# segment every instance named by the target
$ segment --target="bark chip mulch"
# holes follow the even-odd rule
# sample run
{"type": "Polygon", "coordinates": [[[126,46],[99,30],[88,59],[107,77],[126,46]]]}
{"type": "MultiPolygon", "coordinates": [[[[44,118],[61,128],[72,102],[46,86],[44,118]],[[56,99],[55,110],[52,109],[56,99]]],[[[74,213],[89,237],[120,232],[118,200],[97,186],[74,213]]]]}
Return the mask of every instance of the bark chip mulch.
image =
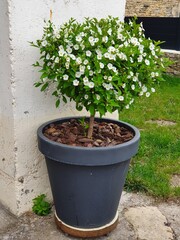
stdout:
{"type": "Polygon", "coordinates": [[[133,132],[126,128],[113,123],[101,122],[99,123],[95,121],[94,124],[93,131],[93,135],[91,139],[87,138],[87,132],[88,130],[84,127],[82,125],[77,119],[72,119],[70,121],[58,124],[51,124],[45,128],[44,133],[45,136],[49,139],[56,142],[72,146],[91,147],[105,147],[118,145],[128,141],[132,139],[134,136],[133,132]]]}

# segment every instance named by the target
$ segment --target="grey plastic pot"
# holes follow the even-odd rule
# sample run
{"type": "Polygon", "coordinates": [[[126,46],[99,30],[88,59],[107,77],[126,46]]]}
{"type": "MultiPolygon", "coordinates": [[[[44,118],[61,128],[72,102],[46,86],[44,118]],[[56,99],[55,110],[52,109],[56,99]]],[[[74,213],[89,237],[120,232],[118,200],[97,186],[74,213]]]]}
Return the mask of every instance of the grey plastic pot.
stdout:
{"type": "Polygon", "coordinates": [[[137,153],[140,136],[138,129],[131,125],[123,122],[110,119],[102,119],[96,118],[95,120],[100,122],[101,121],[112,122],[130,129],[134,132],[134,138],[126,143],[110,147],[91,148],[79,147],[75,147],[57,143],[49,140],[43,134],[44,128],[52,123],[61,123],[65,121],[69,121],[72,118],[63,118],[48,122],[39,127],[38,132],[38,143],[39,149],[45,156],[56,211],[55,216],[57,225],[64,231],[71,235],[78,237],[97,237],[106,234],[111,231],[116,227],[118,218],[117,211],[119,202],[123,188],[131,157],[137,153]]]}

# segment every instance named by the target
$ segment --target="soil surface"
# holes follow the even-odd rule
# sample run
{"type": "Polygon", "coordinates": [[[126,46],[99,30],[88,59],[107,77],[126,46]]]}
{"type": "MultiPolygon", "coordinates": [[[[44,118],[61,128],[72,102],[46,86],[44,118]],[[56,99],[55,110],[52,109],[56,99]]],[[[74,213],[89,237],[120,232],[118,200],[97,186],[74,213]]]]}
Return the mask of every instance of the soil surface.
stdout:
{"type": "Polygon", "coordinates": [[[64,144],[73,146],[90,147],[101,147],[114,146],[128,141],[132,139],[134,136],[133,132],[126,128],[113,123],[101,122],[99,123],[95,121],[94,124],[93,131],[93,135],[91,139],[87,138],[87,133],[88,123],[86,122],[83,123],[76,119],[73,119],[70,121],[58,124],[50,124],[50,126],[46,127],[44,133],[45,136],[49,139],[56,142],[64,144]]]}

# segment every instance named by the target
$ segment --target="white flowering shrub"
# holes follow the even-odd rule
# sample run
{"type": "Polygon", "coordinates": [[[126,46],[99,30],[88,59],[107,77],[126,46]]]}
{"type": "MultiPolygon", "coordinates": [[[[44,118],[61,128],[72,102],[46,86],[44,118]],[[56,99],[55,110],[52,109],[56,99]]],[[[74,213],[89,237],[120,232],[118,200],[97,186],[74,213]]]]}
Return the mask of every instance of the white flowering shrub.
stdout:
{"type": "Polygon", "coordinates": [[[68,98],[76,102],[76,108],[80,111],[84,106],[92,117],[98,112],[102,116],[107,112],[113,113],[116,109],[120,112],[123,108],[129,108],[137,96],[144,96],[149,97],[155,90],[155,84],[162,79],[162,75],[169,63],[167,59],[162,57],[162,53],[159,46],[160,42],[156,42],[145,38],[144,31],[142,24],[137,24],[135,20],[125,23],[120,22],[118,18],[109,17],[101,20],[86,18],[82,24],[73,19],[58,28],[56,28],[50,20],[46,24],[42,38],[31,44],[40,49],[40,60],[33,65],[40,68],[41,75],[40,79],[35,84],[36,87],[41,87],[41,91],[46,90],[52,84],[55,90],[51,93],[56,97],[56,107],[58,107],[61,99],[66,103],[68,98]]]}

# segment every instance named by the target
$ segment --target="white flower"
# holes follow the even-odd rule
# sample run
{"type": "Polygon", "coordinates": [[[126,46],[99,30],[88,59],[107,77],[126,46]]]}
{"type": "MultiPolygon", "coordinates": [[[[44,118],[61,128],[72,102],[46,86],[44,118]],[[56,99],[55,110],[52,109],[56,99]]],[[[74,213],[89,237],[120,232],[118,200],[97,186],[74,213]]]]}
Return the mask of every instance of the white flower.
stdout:
{"type": "Polygon", "coordinates": [[[109,57],[110,60],[116,60],[116,56],[114,54],[110,54],[109,57]]]}
{"type": "Polygon", "coordinates": [[[142,96],[144,93],[142,90],[139,94],[139,96],[142,96]]]}
{"type": "Polygon", "coordinates": [[[83,80],[84,85],[87,86],[89,83],[89,81],[87,77],[84,77],[83,80]]]}
{"type": "Polygon", "coordinates": [[[126,83],[123,83],[122,86],[122,88],[125,88],[126,87],[126,83]]]}
{"type": "Polygon", "coordinates": [[[85,45],[81,43],[80,45],[82,49],[83,51],[85,47],[85,45]]]}
{"type": "Polygon", "coordinates": [[[44,47],[47,45],[47,41],[45,40],[40,44],[44,47]]]}
{"type": "Polygon", "coordinates": [[[95,38],[94,41],[94,42],[98,42],[99,40],[99,38],[95,38]]]}
{"type": "Polygon", "coordinates": [[[66,52],[70,54],[71,52],[72,54],[72,50],[69,46],[66,50],[66,52]]]}
{"type": "Polygon", "coordinates": [[[125,108],[128,109],[129,109],[129,105],[126,105],[125,108]]]}
{"type": "Polygon", "coordinates": [[[114,52],[115,52],[115,48],[112,46],[111,45],[108,49],[108,51],[109,53],[114,52]]]}
{"type": "Polygon", "coordinates": [[[86,75],[83,79],[83,81],[87,82],[88,80],[87,76],[86,75]]]}
{"type": "Polygon", "coordinates": [[[155,55],[155,51],[153,49],[151,52],[154,57],[155,55]]]}
{"type": "Polygon", "coordinates": [[[99,100],[100,100],[100,95],[96,94],[96,99],[99,100]]]}
{"type": "Polygon", "coordinates": [[[79,49],[79,45],[77,44],[75,44],[74,47],[75,50],[78,50],[79,49]]]}
{"type": "Polygon", "coordinates": [[[55,63],[59,63],[59,58],[57,56],[55,59],[55,63]]]}
{"type": "Polygon", "coordinates": [[[64,49],[60,49],[58,52],[59,56],[63,56],[65,52],[64,49]]]}
{"type": "Polygon", "coordinates": [[[116,67],[113,67],[112,69],[116,74],[117,72],[117,71],[116,67]]]}
{"type": "Polygon", "coordinates": [[[138,39],[134,37],[133,36],[130,40],[131,43],[136,46],[139,45],[138,39]]]}
{"type": "Polygon", "coordinates": [[[125,39],[125,37],[120,33],[119,32],[117,38],[121,40],[122,41],[126,40],[125,39]]]}
{"type": "Polygon", "coordinates": [[[144,46],[142,45],[140,45],[139,48],[140,53],[142,54],[144,50],[144,46]]]}
{"type": "Polygon", "coordinates": [[[87,100],[88,99],[88,95],[87,94],[83,97],[87,100]]]}
{"type": "Polygon", "coordinates": [[[107,51],[104,55],[105,58],[109,58],[110,55],[107,51]]]}
{"type": "Polygon", "coordinates": [[[88,64],[87,69],[90,70],[91,68],[90,64],[89,66],[88,64]]]}
{"type": "Polygon", "coordinates": [[[123,96],[119,96],[118,99],[118,100],[123,101],[124,99],[124,97],[123,96]]]}
{"type": "Polygon", "coordinates": [[[75,76],[77,77],[75,78],[80,78],[81,76],[81,72],[76,72],[75,76]]]}
{"type": "Polygon", "coordinates": [[[48,53],[46,56],[47,61],[48,60],[50,59],[50,55],[48,53]]]}
{"type": "Polygon", "coordinates": [[[78,86],[79,84],[79,82],[76,78],[74,81],[73,79],[73,84],[74,86],[78,86]]]}
{"type": "Polygon", "coordinates": [[[110,35],[112,34],[112,29],[110,29],[112,28],[108,29],[107,33],[110,35]]]}
{"type": "Polygon", "coordinates": [[[104,65],[101,61],[100,63],[100,68],[103,69],[104,67],[104,65]]]}
{"type": "Polygon", "coordinates": [[[107,43],[108,41],[108,37],[106,36],[105,35],[102,39],[103,42],[107,43]]]}
{"type": "Polygon", "coordinates": [[[108,83],[104,83],[102,84],[105,89],[108,90],[113,89],[113,87],[111,83],[107,84],[108,83]]]}
{"type": "Polygon", "coordinates": [[[93,74],[94,74],[92,70],[89,71],[89,76],[93,76],[93,74]]]}
{"type": "Polygon", "coordinates": [[[126,40],[124,43],[125,48],[126,47],[128,46],[128,42],[126,40]]]}
{"type": "Polygon", "coordinates": [[[87,65],[88,64],[88,60],[86,58],[83,63],[85,64],[83,65],[87,65]]]}
{"type": "Polygon", "coordinates": [[[84,73],[85,69],[85,66],[80,65],[80,72],[83,73],[84,73]]]}
{"type": "Polygon", "coordinates": [[[91,51],[87,50],[89,51],[86,51],[86,56],[90,57],[92,55],[91,51]]]}
{"type": "Polygon", "coordinates": [[[139,61],[137,62],[142,62],[143,58],[143,57],[144,56],[140,55],[137,60],[139,61]]]}
{"type": "Polygon", "coordinates": [[[141,88],[142,85],[143,84],[139,81],[138,80],[138,84],[141,88]]]}
{"type": "Polygon", "coordinates": [[[95,50],[98,55],[102,55],[102,54],[101,50],[97,49],[95,50]]]}
{"type": "Polygon", "coordinates": [[[149,97],[150,95],[150,93],[148,92],[146,92],[146,97],[149,97]]]}
{"type": "Polygon", "coordinates": [[[94,37],[92,36],[91,35],[88,39],[90,43],[94,42],[94,37]]]}
{"type": "Polygon", "coordinates": [[[137,82],[138,80],[137,76],[134,76],[133,79],[134,82],[137,82]]]}
{"type": "Polygon", "coordinates": [[[153,78],[155,77],[155,73],[153,71],[151,74],[152,79],[153,78]]]}
{"type": "Polygon", "coordinates": [[[150,47],[150,50],[154,50],[155,47],[153,43],[151,41],[150,45],[149,49],[150,47]]]}
{"type": "Polygon", "coordinates": [[[101,60],[102,58],[102,54],[98,54],[97,57],[98,60],[101,60]]]}
{"type": "Polygon", "coordinates": [[[134,74],[131,70],[129,74],[131,75],[129,76],[134,76],[134,74]]]}
{"type": "Polygon", "coordinates": [[[132,100],[128,103],[131,104],[134,102],[134,99],[130,99],[132,100]]]}
{"type": "Polygon", "coordinates": [[[78,64],[81,64],[82,62],[81,58],[79,56],[76,60],[77,65],[78,64]]]}
{"type": "Polygon", "coordinates": [[[66,80],[70,79],[69,78],[69,77],[66,73],[64,76],[63,74],[63,79],[66,80]]]}
{"type": "Polygon", "coordinates": [[[59,47],[59,50],[64,50],[64,48],[61,44],[59,47]]]}
{"type": "Polygon", "coordinates": [[[151,90],[154,94],[155,90],[154,87],[153,89],[152,87],[151,90]]]}
{"type": "Polygon", "coordinates": [[[110,63],[109,62],[107,66],[110,71],[113,67],[114,66],[110,63]]]}
{"type": "Polygon", "coordinates": [[[66,69],[69,69],[69,63],[67,61],[65,64],[66,69]]]}
{"type": "Polygon", "coordinates": [[[99,34],[102,35],[102,31],[101,28],[97,27],[99,34]]]}
{"type": "Polygon", "coordinates": [[[147,87],[143,85],[142,88],[142,90],[143,92],[147,92],[147,87]]]}
{"type": "Polygon", "coordinates": [[[70,62],[70,58],[68,57],[66,58],[66,62],[70,63],[68,62],[70,62]]]}
{"type": "Polygon", "coordinates": [[[86,35],[84,34],[86,33],[82,32],[80,34],[82,37],[86,35]]]}
{"type": "Polygon", "coordinates": [[[88,84],[89,88],[94,88],[94,83],[93,82],[89,82],[88,84]]]}
{"type": "Polygon", "coordinates": [[[131,85],[131,89],[134,90],[135,89],[135,85],[133,85],[135,84],[131,85]]]}
{"type": "Polygon", "coordinates": [[[130,62],[133,63],[134,62],[131,56],[130,58],[130,62]]]}
{"type": "Polygon", "coordinates": [[[110,81],[112,81],[112,76],[109,76],[108,79],[110,81]]]}
{"type": "Polygon", "coordinates": [[[75,60],[76,59],[75,55],[71,54],[69,55],[71,59],[75,60]]]}
{"type": "Polygon", "coordinates": [[[123,53],[121,52],[117,54],[119,58],[123,60],[127,60],[127,56],[123,53]]]}
{"type": "Polygon", "coordinates": [[[157,76],[159,76],[159,73],[157,72],[154,74],[157,76]]]}
{"type": "Polygon", "coordinates": [[[81,42],[82,40],[82,38],[79,34],[77,37],[76,35],[76,40],[77,42],[81,42]]]}
{"type": "Polygon", "coordinates": [[[146,59],[145,58],[145,63],[146,65],[150,65],[150,61],[146,59]]]}

